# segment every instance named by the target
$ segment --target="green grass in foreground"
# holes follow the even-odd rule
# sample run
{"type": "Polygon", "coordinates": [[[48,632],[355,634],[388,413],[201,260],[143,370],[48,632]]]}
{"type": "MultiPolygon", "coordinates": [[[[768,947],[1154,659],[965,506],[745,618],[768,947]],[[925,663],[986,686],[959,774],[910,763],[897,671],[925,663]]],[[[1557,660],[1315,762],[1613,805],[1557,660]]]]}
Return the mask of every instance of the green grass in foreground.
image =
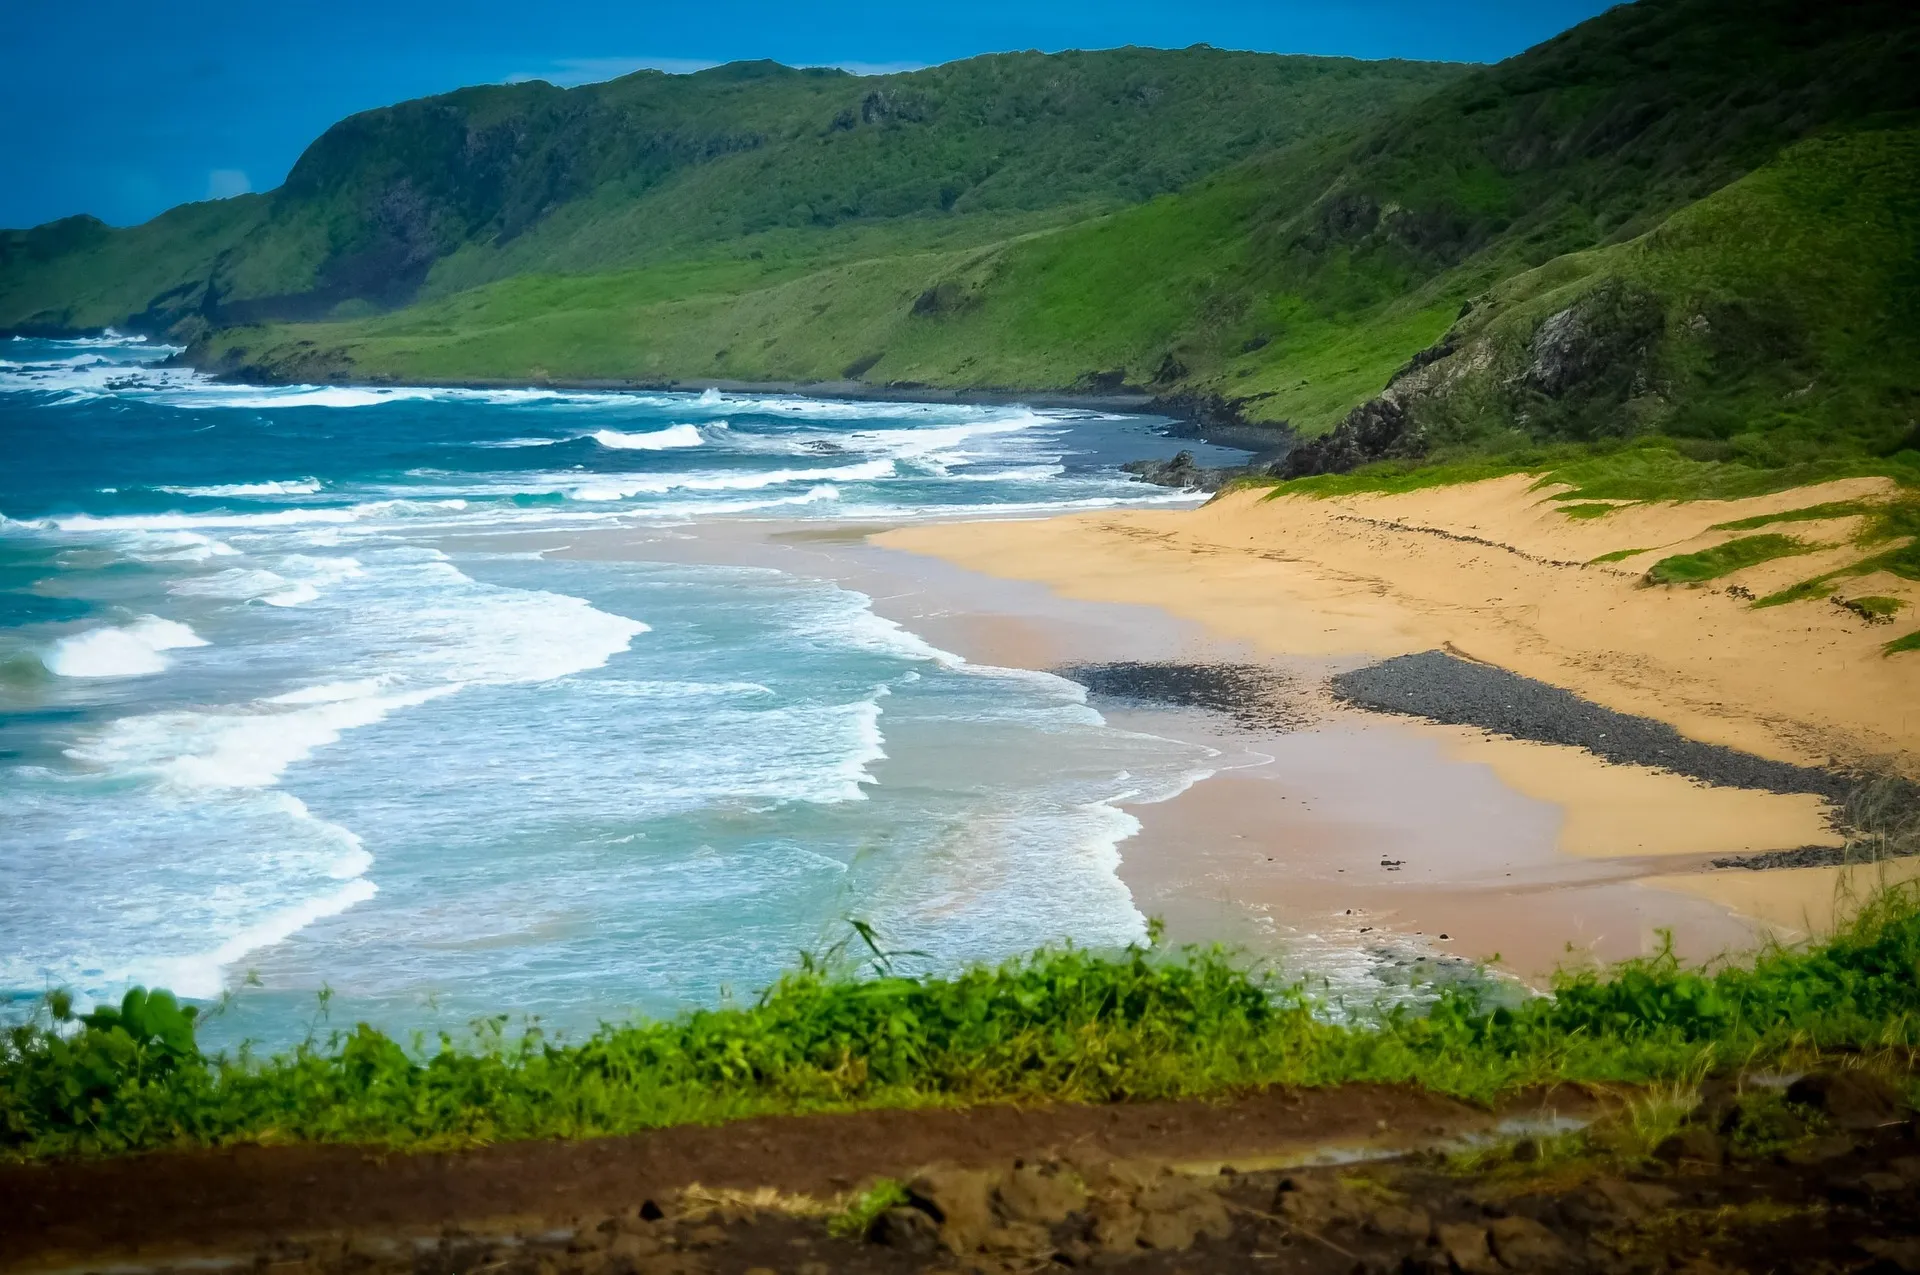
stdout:
{"type": "Polygon", "coordinates": [[[1716,578],[1774,559],[1806,553],[1816,547],[1789,536],[1774,533],[1737,538],[1698,552],[1671,556],[1659,560],[1646,574],[1647,582],[1655,584],[1694,583],[1716,578]]]}
{"type": "Polygon", "coordinates": [[[1065,949],[946,977],[838,977],[808,961],[747,1007],[694,1012],[672,1021],[607,1025],[577,1045],[477,1029],[473,1040],[407,1048],[366,1025],[268,1057],[203,1055],[193,1044],[191,1015],[163,993],[131,996],[122,1010],[13,1028],[0,1047],[0,1155],[15,1159],[248,1142],[362,1142],[401,1147],[449,1146],[516,1138],[593,1136],[764,1113],[1002,1101],[1104,1101],[1210,1095],[1263,1084],[1409,1083],[1478,1100],[1552,1081],[1655,1083],[1726,1065],[1761,1066],[1825,1049],[1913,1051],[1920,1042],[1920,894],[1900,889],[1871,900],[1848,928],[1818,947],[1764,950],[1750,962],[1710,971],[1684,968],[1669,955],[1557,979],[1552,994],[1497,1008],[1472,990],[1448,989],[1425,1011],[1395,1010],[1366,1021],[1336,1021],[1299,986],[1281,986],[1243,971],[1216,950],[1130,950],[1112,957],[1065,949]]]}

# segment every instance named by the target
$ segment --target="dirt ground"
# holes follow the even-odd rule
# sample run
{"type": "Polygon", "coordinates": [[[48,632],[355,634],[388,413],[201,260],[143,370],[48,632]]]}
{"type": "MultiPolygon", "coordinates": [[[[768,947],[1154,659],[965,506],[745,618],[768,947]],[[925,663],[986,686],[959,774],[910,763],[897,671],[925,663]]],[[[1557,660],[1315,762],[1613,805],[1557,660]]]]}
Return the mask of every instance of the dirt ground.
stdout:
{"type": "Polygon", "coordinates": [[[173,1272],[243,1269],[286,1275],[732,1275],[941,1272],[1019,1275],[1084,1267],[1185,1275],[1222,1271],[1387,1272],[1920,1271],[1920,1137],[1898,1091],[1859,1084],[1855,1073],[1816,1073],[1783,1092],[1709,1082],[1699,1108],[1648,1157],[1596,1154],[1569,1126],[1623,1118],[1616,1102],[1566,1089],[1488,1112],[1420,1093],[1380,1088],[1263,1092],[1229,1102],[895,1112],[771,1119],[605,1140],[506,1145],[453,1154],[374,1154],[358,1148],[261,1148],[0,1168],[0,1270],[173,1272]]]}

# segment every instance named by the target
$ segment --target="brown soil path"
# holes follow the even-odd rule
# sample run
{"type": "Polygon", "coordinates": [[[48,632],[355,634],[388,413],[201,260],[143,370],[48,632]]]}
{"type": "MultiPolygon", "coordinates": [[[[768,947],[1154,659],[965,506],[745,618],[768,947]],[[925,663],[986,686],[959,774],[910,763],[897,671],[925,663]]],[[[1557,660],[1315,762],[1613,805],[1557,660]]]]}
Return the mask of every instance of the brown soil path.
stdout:
{"type": "MultiPolygon", "coordinates": [[[[1270,1090],[1227,1101],[1018,1108],[1005,1106],[750,1119],[719,1127],[677,1127],[634,1136],[571,1142],[516,1143],[446,1154],[383,1153],[350,1146],[252,1147],[49,1164],[0,1166],[0,1270],[98,1267],[108,1260],[153,1262],[177,1255],[237,1252],[293,1237],[371,1228],[385,1234],[433,1235],[448,1226],[559,1225],[585,1214],[629,1211],[648,1199],[670,1200],[690,1185],[832,1197],[879,1176],[904,1176],[931,1162],[981,1166],[1040,1156],[1148,1158],[1167,1163],[1275,1163],[1329,1148],[1402,1149],[1491,1128],[1502,1116],[1429,1094],[1381,1087],[1350,1086],[1335,1090],[1270,1090]]],[[[1592,1102],[1570,1092],[1553,1098],[1557,1111],[1589,1109],[1592,1102]]],[[[1508,1115],[1542,1110],[1537,1101],[1516,1105],[1508,1115]]]]}

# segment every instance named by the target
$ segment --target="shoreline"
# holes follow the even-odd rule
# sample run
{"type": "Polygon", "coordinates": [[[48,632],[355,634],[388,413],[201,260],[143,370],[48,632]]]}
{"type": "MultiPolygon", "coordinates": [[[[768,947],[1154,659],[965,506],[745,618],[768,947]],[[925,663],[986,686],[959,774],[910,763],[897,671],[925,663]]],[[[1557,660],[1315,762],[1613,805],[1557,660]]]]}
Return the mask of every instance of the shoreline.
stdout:
{"type": "Polygon", "coordinates": [[[1277,657],[1157,607],[1069,598],[1039,583],[1006,579],[886,545],[895,533],[937,528],[962,535],[977,522],[800,524],[738,519],[676,529],[671,538],[634,527],[571,543],[560,555],[765,565],[862,591],[880,615],[972,663],[1053,672],[1093,686],[1090,702],[1115,729],[1162,735],[1218,750],[1211,773],[1165,801],[1113,801],[1140,826],[1118,843],[1119,875],[1143,915],[1163,920],[1169,942],[1224,942],[1279,961],[1284,970],[1327,976],[1338,993],[1395,994],[1424,970],[1467,977],[1482,958],[1537,986],[1566,962],[1603,964],[1657,950],[1662,928],[1680,931],[1679,951],[1700,961],[1747,949],[1791,920],[1759,926],[1720,899],[1647,884],[1662,878],[1708,872],[1712,857],[1835,843],[1818,797],[1704,787],[1679,775],[1606,762],[1574,748],[1491,739],[1467,728],[1439,727],[1338,704],[1325,684],[1353,660],[1277,657]],[[1277,679],[1269,716],[1246,719],[1159,693],[1154,684],[1209,668],[1242,678],[1257,667],[1277,679]],[[1628,852],[1606,853],[1624,835],[1628,852]]]}
{"type": "MultiPolygon", "coordinates": [[[[1612,865],[1644,895],[1688,896],[1746,918],[1752,932],[1801,937],[1830,928],[1847,895],[1920,875],[1920,862],[1750,871],[1713,862],[1807,850],[1831,857],[1845,841],[1832,822],[1843,771],[1888,756],[1910,773],[1920,743],[1920,669],[1880,660],[1874,634],[1851,632],[1825,611],[1737,613],[1721,590],[1638,590],[1628,572],[1578,566],[1567,542],[1595,536],[1594,520],[1569,521],[1511,480],[1494,480],[1475,491],[1261,502],[1258,494],[1235,494],[1194,512],[1114,511],[1017,522],[976,521],[906,526],[874,536],[876,545],[1044,588],[1064,599],[1149,606],[1277,661],[1322,660],[1331,676],[1379,680],[1380,669],[1422,650],[1502,680],[1585,705],[1585,717],[1566,739],[1537,728],[1518,739],[1462,718],[1392,718],[1461,765],[1487,768],[1504,790],[1559,809],[1555,847],[1562,859],[1612,865]],[[1732,757],[1741,787],[1719,786],[1607,752],[1606,727],[1630,719],[1687,747],[1692,770],[1709,778],[1732,757]],[[1570,612],[1585,649],[1568,642],[1554,607],[1570,612]],[[1743,616],[1758,614],[1760,637],[1740,633],[1743,616]],[[1798,679],[1779,677],[1779,665],[1802,659],[1798,679]],[[1703,631],[1674,642],[1697,619],[1703,631]]],[[[1709,510],[1650,509],[1640,528],[1603,529],[1617,539],[1657,520],[1719,522],[1768,506],[1789,508],[1835,497],[1823,489],[1713,505],[1709,510]]],[[[1720,928],[1696,916],[1679,935],[1683,955],[1714,956],[1699,941],[1720,928]]],[[[1534,909],[1558,887],[1548,882],[1526,902],[1534,909]]],[[[1364,716],[1377,722],[1389,702],[1367,702],[1364,716]]]]}
{"type": "MultiPolygon", "coordinates": [[[[1172,426],[1168,436],[1194,439],[1267,459],[1281,457],[1300,440],[1289,424],[1248,421],[1231,400],[1183,392],[1165,396],[1137,386],[1109,392],[1071,388],[945,387],[916,383],[873,384],[856,380],[817,381],[689,379],[479,377],[451,379],[331,379],[318,383],[349,388],[380,389],[404,387],[475,390],[540,390],[628,393],[726,393],[865,402],[972,406],[1028,406],[1044,409],[1071,409],[1165,418],[1172,426]]],[[[222,369],[193,362],[187,352],[164,359],[161,365],[188,367],[220,382],[274,386],[308,384],[257,366],[222,369]]]]}

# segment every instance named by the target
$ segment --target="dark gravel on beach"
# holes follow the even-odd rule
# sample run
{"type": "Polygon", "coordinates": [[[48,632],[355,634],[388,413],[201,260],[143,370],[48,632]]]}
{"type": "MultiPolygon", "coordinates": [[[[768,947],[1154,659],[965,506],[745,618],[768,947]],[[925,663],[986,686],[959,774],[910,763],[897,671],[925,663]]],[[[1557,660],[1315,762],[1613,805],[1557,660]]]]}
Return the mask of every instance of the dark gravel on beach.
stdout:
{"type": "Polygon", "coordinates": [[[1869,853],[1859,848],[1810,846],[1795,849],[1713,859],[1711,863],[1714,868],[1736,868],[1752,870],[1836,866],[1859,863],[1868,863],[1920,855],[1920,846],[1897,844],[1880,847],[1876,853],[1869,853]]]}
{"type": "Polygon", "coordinates": [[[1070,665],[1056,670],[1057,674],[1085,686],[1091,696],[1128,703],[1191,708],[1223,714],[1246,729],[1290,731],[1309,725],[1313,717],[1295,681],[1275,669],[1255,664],[1199,662],[1121,662],[1070,665]]]}
{"type": "Polygon", "coordinates": [[[1612,762],[1657,767],[1720,786],[1788,793],[1810,793],[1840,802],[1856,780],[1836,772],[1773,761],[1725,747],[1691,740],[1664,723],[1603,708],[1560,688],[1436,650],[1391,659],[1332,678],[1335,697],[1366,709],[1416,716],[1441,723],[1473,726],[1524,740],[1578,746],[1612,762]]]}

